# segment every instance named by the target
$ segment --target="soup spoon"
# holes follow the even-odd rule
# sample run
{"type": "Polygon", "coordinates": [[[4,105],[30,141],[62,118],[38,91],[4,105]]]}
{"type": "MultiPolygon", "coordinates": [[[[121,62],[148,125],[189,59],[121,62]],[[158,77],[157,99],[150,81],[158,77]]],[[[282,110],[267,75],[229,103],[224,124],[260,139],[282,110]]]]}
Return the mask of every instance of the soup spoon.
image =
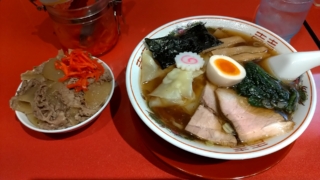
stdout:
{"type": "Polygon", "coordinates": [[[307,71],[315,67],[320,65],[320,51],[311,51],[307,52],[298,52],[283,54],[277,55],[269,58],[265,60],[264,64],[269,68],[271,74],[273,74],[277,79],[285,81],[289,81],[294,80],[307,71]]]}

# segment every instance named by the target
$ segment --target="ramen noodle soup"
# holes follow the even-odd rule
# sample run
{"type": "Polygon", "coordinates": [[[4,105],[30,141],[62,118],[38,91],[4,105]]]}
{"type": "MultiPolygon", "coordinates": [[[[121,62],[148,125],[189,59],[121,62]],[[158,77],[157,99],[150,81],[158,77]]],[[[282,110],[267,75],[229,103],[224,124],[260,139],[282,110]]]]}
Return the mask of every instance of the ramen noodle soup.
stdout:
{"type": "Polygon", "coordinates": [[[141,56],[142,61],[141,78],[141,87],[143,96],[151,110],[152,117],[175,133],[186,138],[200,141],[211,144],[234,147],[240,145],[249,144],[287,132],[293,129],[295,123],[290,119],[298,103],[302,103],[306,97],[305,90],[299,81],[283,83],[268,74],[268,69],[262,64],[263,60],[278,53],[263,44],[243,34],[225,29],[205,27],[201,22],[186,27],[182,34],[173,32],[167,36],[154,39],[145,39],[146,47],[141,56]],[[195,45],[203,46],[200,43],[211,44],[211,47],[195,48],[195,45]],[[187,33],[195,29],[203,31],[204,34],[187,33]],[[188,47],[191,41],[194,46],[188,47]],[[171,51],[169,47],[176,48],[171,51]],[[184,38],[188,43],[184,44],[184,38]],[[202,40],[197,42],[197,38],[202,40]]]}

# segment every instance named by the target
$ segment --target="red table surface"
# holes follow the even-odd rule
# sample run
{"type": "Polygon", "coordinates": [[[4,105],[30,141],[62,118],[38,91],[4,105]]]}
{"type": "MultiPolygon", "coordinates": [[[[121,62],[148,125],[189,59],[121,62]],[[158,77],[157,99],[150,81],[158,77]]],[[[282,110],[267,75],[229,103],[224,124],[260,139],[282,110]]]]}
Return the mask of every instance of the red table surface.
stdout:
{"type": "MultiPolygon", "coordinates": [[[[187,175],[169,166],[157,158],[141,144],[141,138],[134,127],[133,119],[137,117],[132,108],[127,95],[125,84],[125,70],[127,62],[134,48],[141,39],[157,27],[173,20],[190,16],[201,15],[223,15],[253,21],[256,9],[259,4],[258,0],[243,1],[203,0],[123,0],[123,13],[126,21],[121,24],[121,36],[116,46],[107,54],[101,57],[113,70],[118,86],[110,103],[98,119],[88,126],[72,133],[64,134],[46,134],[35,132],[24,127],[17,119],[14,112],[9,107],[9,100],[14,94],[20,82],[20,74],[31,68],[56,55],[60,46],[53,32],[50,20],[46,12],[40,12],[26,0],[0,0],[0,65],[1,69],[0,86],[0,107],[1,111],[0,122],[0,179],[183,179],[192,179],[192,176],[187,175]]],[[[318,105],[314,117],[310,125],[294,145],[291,151],[279,164],[264,172],[247,179],[320,179],[320,110],[318,105]]],[[[317,50],[317,47],[306,30],[302,28],[300,32],[292,39],[291,44],[299,51],[317,50]]],[[[312,70],[316,81],[318,100],[320,96],[320,67],[312,70]]]]}
{"type": "Polygon", "coordinates": [[[318,6],[313,5],[310,10],[308,14],[307,19],[306,19],[309,25],[312,29],[316,36],[317,36],[318,40],[320,40],[320,25],[319,21],[320,15],[320,7],[318,6]]]}

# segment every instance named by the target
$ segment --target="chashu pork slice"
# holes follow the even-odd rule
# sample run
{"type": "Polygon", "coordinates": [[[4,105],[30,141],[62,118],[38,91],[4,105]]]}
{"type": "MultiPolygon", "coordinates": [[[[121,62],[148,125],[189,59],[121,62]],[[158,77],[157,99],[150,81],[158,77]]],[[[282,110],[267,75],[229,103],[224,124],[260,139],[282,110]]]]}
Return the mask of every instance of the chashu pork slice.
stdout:
{"type": "Polygon", "coordinates": [[[218,88],[212,84],[208,82],[205,86],[203,91],[201,103],[203,104],[198,107],[196,112],[191,119],[189,123],[186,127],[186,130],[200,138],[210,141],[214,143],[232,147],[237,144],[237,140],[233,135],[225,133],[221,126],[220,122],[223,122],[215,115],[218,115],[218,110],[216,96],[214,91],[218,88]]]}
{"type": "Polygon", "coordinates": [[[233,147],[236,146],[237,142],[236,138],[231,134],[228,134],[223,130],[221,125],[217,116],[214,115],[210,109],[208,109],[201,104],[196,111],[187,125],[185,129],[187,131],[193,134],[202,139],[210,141],[216,144],[233,147]]]}
{"type": "Polygon", "coordinates": [[[294,125],[294,121],[286,121],[281,115],[277,113],[273,110],[255,107],[251,106],[247,101],[247,98],[239,96],[235,91],[229,89],[219,88],[215,91],[219,102],[220,108],[222,112],[232,123],[238,135],[239,139],[243,142],[247,143],[274,136],[282,134],[289,131],[293,129],[294,125]]]}
{"type": "Polygon", "coordinates": [[[218,88],[212,84],[208,82],[207,82],[204,88],[202,96],[202,103],[203,103],[205,107],[210,109],[215,113],[219,112],[218,111],[217,102],[215,94],[215,92],[214,91],[218,88]]]}

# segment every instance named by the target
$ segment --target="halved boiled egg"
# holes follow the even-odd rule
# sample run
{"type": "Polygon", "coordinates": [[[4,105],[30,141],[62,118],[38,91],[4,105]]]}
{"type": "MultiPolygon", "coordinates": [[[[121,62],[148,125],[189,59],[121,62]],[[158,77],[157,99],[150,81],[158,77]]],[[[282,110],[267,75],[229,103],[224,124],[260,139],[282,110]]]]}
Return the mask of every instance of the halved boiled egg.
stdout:
{"type": "Polygon", "coordinates": [[[223,87],[229,87],[234,85],[240,82],[245,78],[246,74],[246,72],[242,65],[233,59],[227,56],[219,55],[214,55],[212,56],[211,56],[207,65],[206,75],[210,82],[218,86],[223,87]]]}

